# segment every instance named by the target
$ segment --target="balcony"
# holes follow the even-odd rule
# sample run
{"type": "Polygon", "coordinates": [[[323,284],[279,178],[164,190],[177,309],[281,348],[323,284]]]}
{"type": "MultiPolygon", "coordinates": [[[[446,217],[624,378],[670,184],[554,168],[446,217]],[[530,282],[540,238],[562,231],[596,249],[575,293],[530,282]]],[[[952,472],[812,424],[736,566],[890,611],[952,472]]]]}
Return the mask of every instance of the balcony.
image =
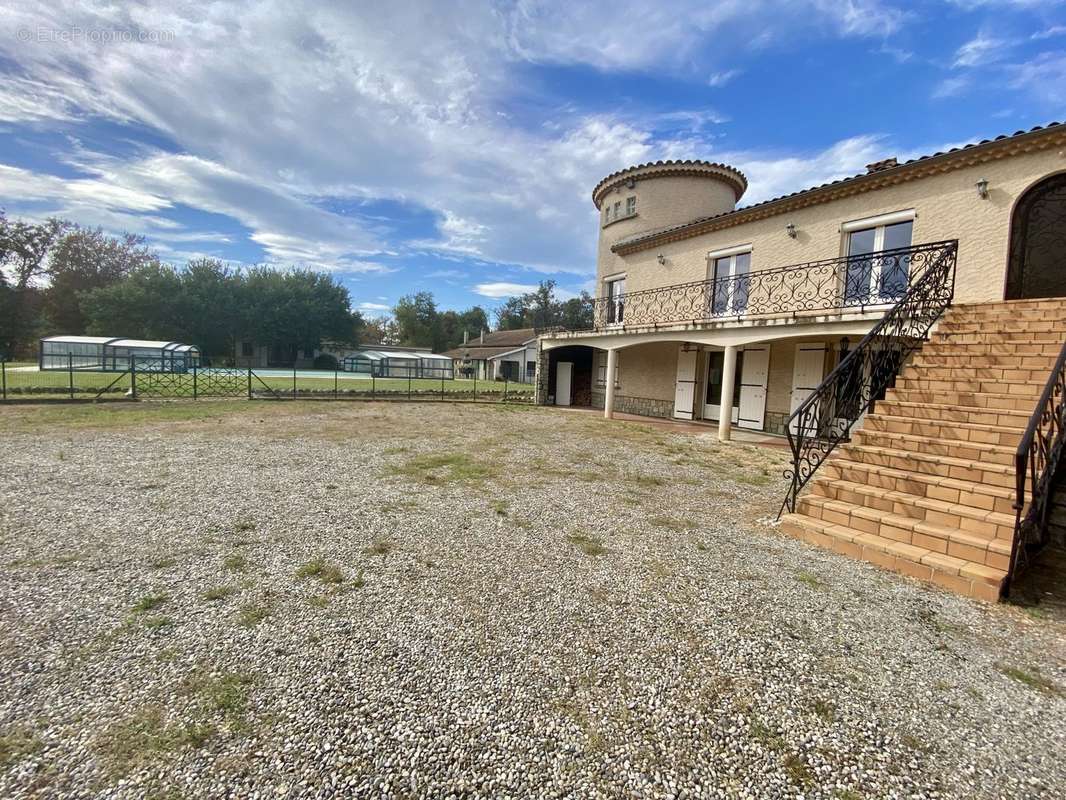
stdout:
{"type": "Polygon", "coordinates": [[[604,332],[678,326],[697,326],[718,322],[743,322],[751,320],[857,313],[888,307],[897,302],[926,269],[958,246],[953,240],[745,273],[721,278],[626,293],[613,297],[600,297],[593,301],[593,330],[604,332]]]}

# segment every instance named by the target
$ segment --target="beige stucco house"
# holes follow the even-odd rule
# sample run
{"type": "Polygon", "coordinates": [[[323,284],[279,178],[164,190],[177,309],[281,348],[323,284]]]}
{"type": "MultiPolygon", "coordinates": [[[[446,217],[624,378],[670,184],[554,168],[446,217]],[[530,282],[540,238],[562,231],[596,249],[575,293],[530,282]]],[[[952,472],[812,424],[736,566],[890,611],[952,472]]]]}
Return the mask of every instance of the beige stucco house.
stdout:
{"type": "Polygon", "coordinates": [[[1066,261],[1066,125],[1053,124],[901,163],[892,158],[868,166],[866,173],[746,207],[738,207],[748,183],[734,167],[701,161],[659,162],[625,169],[601,180],[591,195],[600,216],[594,324],[590,330],[554,332],[541,338],[537,372],[538,401],[663,417],[717,422],[719,439],[729,439],[733,426],[786,435],[792,456],[780,530],[807,542],[984,600],[1003,596],[1021,569],[1066,528],[1066,261]]]}
{"type": "MultiPolygon", "coordinates": [[[[744,175],[728,165],[697,161],[668,161],[636,166],[607,176],[594,188],[591,199],[600,213],[595,328],[541,337],[540,402],[582,405],[660,417],[720,421],[723,437],[732,425],[781,434],[791,411],[885,313],[906,286],[910,262],[919,263],[919,253],[879,259],[869,254],[957,239],[956,303],[1066,294],[1066,275],[1053,269],[1047,255],[1024,271],[1023,253],[1041,249],[1023,241],[1019,215],[1036,198],[1065,191],[1066,125],[1053,124],[901,163],[892,158],[869,166],[863,174],[749,206],[739,206],[748,184],[744,175]]],[[[1044,226],[1030,226],[1029,236],[1063,237],[1044,226]]]]}

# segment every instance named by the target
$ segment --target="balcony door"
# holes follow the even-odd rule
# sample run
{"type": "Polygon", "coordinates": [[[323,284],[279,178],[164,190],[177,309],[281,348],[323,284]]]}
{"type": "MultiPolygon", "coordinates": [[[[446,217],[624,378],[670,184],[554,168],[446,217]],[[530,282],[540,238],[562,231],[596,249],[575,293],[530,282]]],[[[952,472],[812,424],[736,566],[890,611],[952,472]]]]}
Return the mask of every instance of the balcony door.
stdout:
{"type": "Polygon", "coordinates": [[[624,310],[625,278],[623,277],[606,282],[606,290],[607,304],[606,313],[608,325],[621,325],[624,320],[624,310]]]}
{"type": "Polygon", "coordinates": [[[751,264],[751,251],[746,251],[723,256],[713,259],[711,298],[711,308],[712,316],[723,316],[742,315],[746,309],[748,298],[748,283],[751,264]]]}
{"type": "MultiPolygon", "coordinates": [[[[769,347],[747,347],[737,354],[731,412],[731,421],[740,427],[760,430],[764,427],[768,377],[769,347]]],[[[719,420],[722,414],[721,397],[724,368],[724,351],[710,351],[708,355],[706,393],[703,414],[704,419],[719,420]]]]}
{"type": "Polygon", "coordinates": [[[909,256],[905,254],[878,255],[883,252],[912,246],[913,220],[909,220],[860,228],[848,232],[847,253],[848,258],[845,280],[845,297],[848,305],[863,305],[893,303],[898,301],[907,289],[909,278],[909,256]]]}

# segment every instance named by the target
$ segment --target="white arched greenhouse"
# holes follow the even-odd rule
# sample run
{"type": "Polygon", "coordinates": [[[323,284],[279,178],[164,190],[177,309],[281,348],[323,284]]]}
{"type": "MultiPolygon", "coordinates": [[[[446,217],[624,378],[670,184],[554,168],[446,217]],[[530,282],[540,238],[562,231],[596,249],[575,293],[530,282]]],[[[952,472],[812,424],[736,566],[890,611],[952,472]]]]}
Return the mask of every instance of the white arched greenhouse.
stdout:
{"type": "Polygon", "coordinates": [[[134,367],[139,371],[184,373],[200,365],[200,351],[196,346],[173,342],[107,337],[79,336],[53,336],[40,339],[39,366],[40,370],[68,370],[114,372],[124,372],[134,367]]]}

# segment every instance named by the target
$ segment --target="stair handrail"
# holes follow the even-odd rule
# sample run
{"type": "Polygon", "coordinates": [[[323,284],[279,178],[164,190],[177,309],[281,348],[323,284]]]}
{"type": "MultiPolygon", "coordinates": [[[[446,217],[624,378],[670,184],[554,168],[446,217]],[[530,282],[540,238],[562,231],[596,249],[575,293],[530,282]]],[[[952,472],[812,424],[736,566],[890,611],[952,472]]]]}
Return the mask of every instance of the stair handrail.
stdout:
{"type": "Polygon", "coordinates": [[[1003,587],[1004,597],[1009,591],[1010,583],[1016,572],[1027,564],[1029,551],[1044,544],[1048,533],[1049,490],[1066,445],[1066,341],[1064,343],[1015,453],[1016,492],[1013,507],[1015,511],[1015,525],[1008,570],[1003,587]],[[1026,509],[1027,485],[1029,502],[1026,509]]]}
{"type": "Polygon", "coordinates": [[[925,341],[931,328],[953,300],[958,240],[939,242],[936,257],[924,260],[925,268],[918,277],[910,276],[909,286],[901,298],[821,382],[792,413],[786,422],[785,430],[792,456],[792,465],[783,475],[792,482],[777,515],[795,511],[798,494],[821,464],[838,445],[848,439],[853,428],[894,383],[897,373],[911,353],[925,341]]]}

